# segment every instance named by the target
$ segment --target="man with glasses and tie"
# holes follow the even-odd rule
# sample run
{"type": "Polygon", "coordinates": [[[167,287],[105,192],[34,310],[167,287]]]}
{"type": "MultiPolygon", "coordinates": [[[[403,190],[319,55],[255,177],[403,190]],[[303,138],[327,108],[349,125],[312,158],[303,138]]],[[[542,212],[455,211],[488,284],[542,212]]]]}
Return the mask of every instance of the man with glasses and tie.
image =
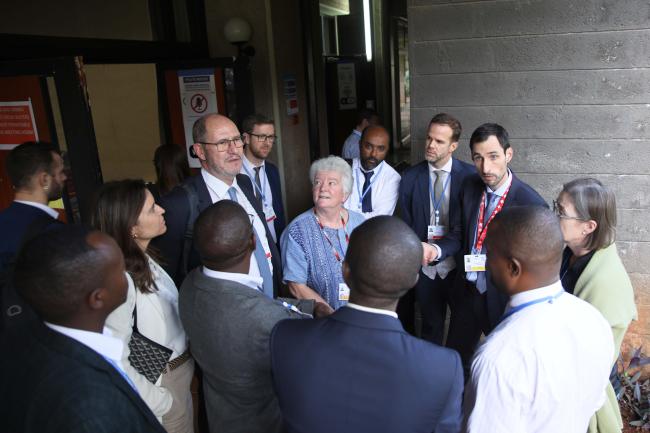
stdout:
{"type": "Polygon", "coordinates": [[[368,126],[363,132],[359,144],[360,157],[352,159],[353,186],[351,194],[344,204],[346,208],[362,214],[366,219],[381,215],[392,215],[395,209],[398,197],[398,192],[400,180],[400,175],[389,165],[384,161],[389,149],[390,138],[386,129],[381,126],[368,126]]]}
{"type": "Polygon", "coordinates": [[[273,121],[260,114],[254,114],[245,118],[242,124],[242,138],[244,142],[244,155],[241,173],[247,175],[252,181],[255,197],[261,202],[268,228],[276,245],[286,224],[283,205],[279,172],[276,166],[267,159],[277,138],[273,121]]]}
{"type": "Polygon", "coordinates": [[[414,311],[413,298],[417,299],[422,315],[422,337],[437,344],[442,344],[445,318],[449,301],[455,283],[457,257],[453,257],[460,251],[460,210],[459,197],[464,179],[475,172],[473,166],[451,156],[457,148],[462,129],[460,122],[449,114],[439,113],[432,118],[428,128],[425,149],[425,160],[409,169],[403,175],[399,190],[402,218],[415,232],[421,241],[435,246],[437,261],[423,267],[420,273],[420,277],[414,289],[403,298],[397,310],[406,330],[414,330],[414,311]],[[456,236],[455,242],[447,239],[456,236]]]}
{"type": "Polygon", "coordinates": [[[160,204],[165,210],[167,232],[155,240],[155,246],[161,251],[168,272],[179,286],[186,274],[201,263],[192,240],[192,233],[194,222],[200,213],[211,204],[224,199],[236,201],[250,214],[254,216],[253,224],[256,243],[256,248],[251,258],[249,276],[262,278],[263,285],[260,289],[270,298],[275,297],[280,287],[281,269],[281,262],[279,253],[269,230],[261,204],[255,197],[250,179],[245,175],[241,175],[243,151],[243,140],[236,125],[227,117],[214,113],[199,118],[193,126],[193,149],[201,162],[201,170],[199,174],[190,178],[166,196],[162,198],[160,204]]]}
{"type": "Polygon", "coordinates": [[[549,207],[542,197],[531,187],[515,176],[508,166],[513,156],[513,149],[510,144],[507,131],[500,125],[493,123],[487,123],[478,127],[470,137],[471,157],[478,173],[467,178],[462,186],[461,199],[462,247],[463,261],[458,264],[463,277],[455,289],[450,303],[451,315],[447,346],[457,350],[460,354],[467,374],[471,359],[481,334],[488,335],[500,321],[509,297],[497,290],[492,282],[490,272],[485,266],[486,259],[485,244],[490,222],[501,210],[509,207],[530,205],[549,207]]]}

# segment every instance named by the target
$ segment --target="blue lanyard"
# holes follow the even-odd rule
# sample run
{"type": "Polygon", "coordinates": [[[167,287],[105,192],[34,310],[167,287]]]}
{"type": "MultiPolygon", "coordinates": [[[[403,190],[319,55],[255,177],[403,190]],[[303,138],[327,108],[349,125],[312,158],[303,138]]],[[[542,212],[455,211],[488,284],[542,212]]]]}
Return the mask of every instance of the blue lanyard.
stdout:
{"type": "Polygon", "coordinates": [[[545,297],[524,303],[513,308],[503,315],[502,321],[515,313],[535,304],[542,303],[546,302],[551,303],[565,292],[563,288],[561,291],[554,295],[545,297]]]}
{"type": "Polygon", "coordinates": [[[359,161],[359,169],[356,173],[357,181],[357,187],[359,198],[359,206],[361,206],[363,199],[371,189],[373,183],[378,179],[381,172],[383,168],[383,160],[377,172],[373,175],[367,188],[362,193],[361,189],[362,187],[360,179],[361,166],[359,161]]]}
{"type": "Polygon", "coordinates": [[[264,168],[262,165],[260,171],[264,171],[264,180],[262,180],[262,176],[260,174],[260,182],[262,185],[262,189],[260,189],[260,188],[255,181],[254,174],[249,171],[245,164],[243,162],[242,166],[247,174],[251,180],[253,184],[254,188],[258,190],[262,198],[262,203],[266,204],[265,192],[266,182],[266,173],[264,168]]]}
{"type": "Polygon", "coordinates": [[[451,172],[447,177],[443,186],[443,190],[441,195],[436,202],[431,177],[431,172],[428,176],[429,182],[429,190],[431,198],[435,213],[435,224],[438,225],[439,219],[439,210],[441,203],[443,199],[451,177],[451,172]]]}

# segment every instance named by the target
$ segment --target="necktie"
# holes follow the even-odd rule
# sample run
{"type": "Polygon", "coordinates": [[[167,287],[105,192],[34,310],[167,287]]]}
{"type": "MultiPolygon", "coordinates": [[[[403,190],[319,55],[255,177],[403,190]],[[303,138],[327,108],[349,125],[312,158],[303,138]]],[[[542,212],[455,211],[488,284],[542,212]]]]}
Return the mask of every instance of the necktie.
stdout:
{"type": "Polygon", "coordinates": [[[257,167],[254,167],[255,173],[255,183],[257,184],[257,188],[255,190],[255,196],[258,198],[262,197],[261,196],[261,189],[262,191],[261,185],[260,172],[261,166],[257,167]]]}
{"type": "Polygon", "coordinates": [[[488,192],[487,195],[487,202],[486,206],[483,220],[483,224],[485,224],[494,210],[495,206],[495,199],[499,197],[497,194],[488,192]]]}
{"type": "Polygon", "coordinates": [[[373,170],[368,172],[363,172],[365,179],[362,190],[362,194],[365,194],[362,201],[362,212],[372,212],[372,199],[371,194],[372,196],[371,183],[371,178],[373,174],[373,170]]]}
{"type": "Polygon", "coordinates": [[[440,220],[440,225],[447,225],[448,221],[447,211],[447,207],[443,199],[441,199],[444,193],[444,184],[446,177],[446,172],[442,170],[434,170],[435,179],[434,186],[434,195],[435,199],[439,201],[439,208],[438,208],[440,220]]]}
{"type": "MultiPolygon", "coordinates": [[[[273,280],[265,252],[262,245],[257,231],[253,227],[254,235],[255,233],[256,247],[254,253],[255,258],[257,262],[260,274],[263,279],[263,291],[265,295],[272,299],[273,299],[273,280]]],[[[232,201],[238,202],[235,188],[230,186],[228,193],[232,201]]]]}

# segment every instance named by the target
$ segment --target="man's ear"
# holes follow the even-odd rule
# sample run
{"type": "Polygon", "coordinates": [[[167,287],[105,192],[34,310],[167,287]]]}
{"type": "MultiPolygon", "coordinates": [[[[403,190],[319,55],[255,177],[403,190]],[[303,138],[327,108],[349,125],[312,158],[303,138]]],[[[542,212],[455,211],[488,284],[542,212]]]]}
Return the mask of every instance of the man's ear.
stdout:
{"type": "Polygon", "coordinates": [[[516,258],[510,258],[509,260],[508,267],[508,271],[510,275],[511,278],[517,278],[521,276],[522,269],[521,262],[516,258]]]}
{"type": "Polygon", "coordinates": [[[351,275],[351,271],[349,266],[347,262],[344,260],[342,266],[342,273],[343,279],[345,283],[348,287],[351,287],[350,282],[351,275]]]}
{"type": "Polygon", "coordinates": [[[512,160],[513,154],[513,148],[511,147],[509,147],[505,152],[506,163],[508,163],[512,160]]]}
{"type": "Polygon", "coordinates": [[[199,160],[204,161],[206,160],[205,152],[203,146],[199,143],[194,143],[192,146],[195,153],[199,160]]]}
{"type": "Polygon", "coordinates": [[[86,298],[86,302],[88,307],[92,310],[100,310],[104,308],[106,304],[106,299],[108,294],[106,288],[96,288],[89,293],[86,298]]]}
{"type": "Polygon", "coordinates": [[[450,153],[452,153],[456,150],[458,146],[458,142],[457,141],[450,143],[450,150],[449,148],[450,153]]]}
{"type": "Polygon", "coordinates": [[[256,248],[256,243],[255,234],[254,231],[249,240],[249,246],[250,250],[254,252],[256,248]]]}

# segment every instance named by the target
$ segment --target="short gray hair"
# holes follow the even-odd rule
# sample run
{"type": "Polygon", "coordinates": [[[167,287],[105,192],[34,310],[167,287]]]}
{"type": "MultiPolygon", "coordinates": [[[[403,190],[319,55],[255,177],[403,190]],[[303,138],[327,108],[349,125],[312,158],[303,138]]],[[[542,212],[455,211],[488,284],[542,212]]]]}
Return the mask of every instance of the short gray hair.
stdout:
{"type": "Polygon", "coordinates": [[[342,179],[343,192],[347,195],[351,193],[353,184],[352,171],[350,165],[343,159],[337,156],[331,155],[327,157],[319,159],[312,163],[308,174],[313,187],[316,174],[322,171],[331,171],[339,173],[342,179]]]}

